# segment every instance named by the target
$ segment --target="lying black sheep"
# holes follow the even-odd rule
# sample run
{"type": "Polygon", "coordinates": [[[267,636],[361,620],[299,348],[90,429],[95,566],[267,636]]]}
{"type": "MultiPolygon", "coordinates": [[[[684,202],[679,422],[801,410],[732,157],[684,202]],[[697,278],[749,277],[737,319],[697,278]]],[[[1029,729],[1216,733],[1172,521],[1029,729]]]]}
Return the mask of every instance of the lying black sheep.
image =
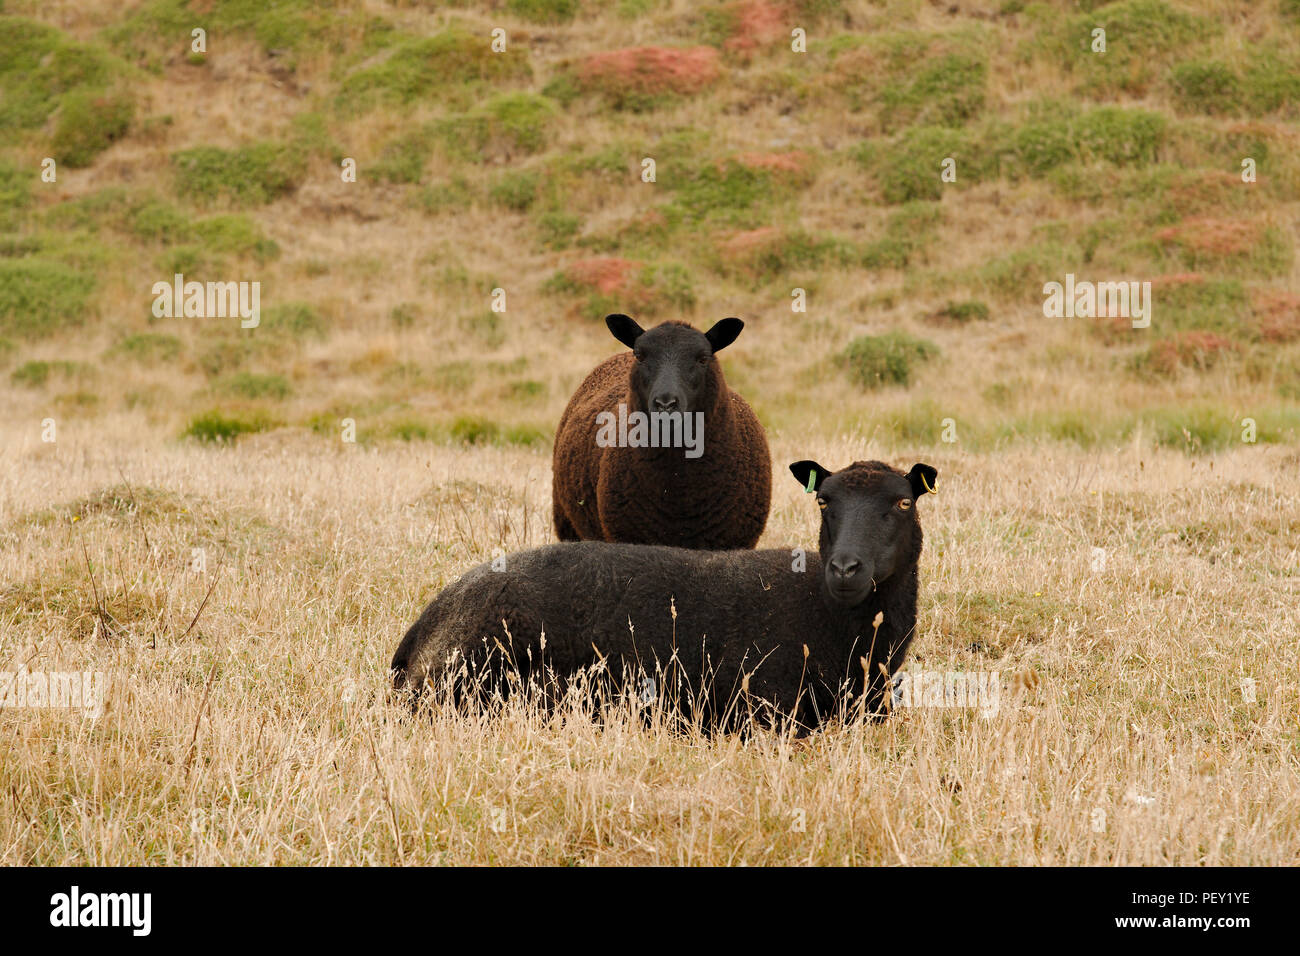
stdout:
{"type": "Polygon", "coordinates": [[[657,546],[586,542],[555,544],[520,552],[474,568],[435,598],[405,635],[393,658],[394,687],[418,695],[425,690],[487,700],[529,686],[553,697],[564,693],[578,674],[597,672],[605,685],[646,702],[655,699],[710,729],[724,729],[755,715],[767,721],[788,717],[809,728],[836,714],[881,714],[885,687],[902,662],[914,634],[922,533],[916,499],[935,488],[936,469],[920,463],[905,474],[877,461],[855,463],[837,473],[807,459],[789,466],[796,479],[816,496],[822,515],[818,554],[779,550],[713,552],[657,546]]]}

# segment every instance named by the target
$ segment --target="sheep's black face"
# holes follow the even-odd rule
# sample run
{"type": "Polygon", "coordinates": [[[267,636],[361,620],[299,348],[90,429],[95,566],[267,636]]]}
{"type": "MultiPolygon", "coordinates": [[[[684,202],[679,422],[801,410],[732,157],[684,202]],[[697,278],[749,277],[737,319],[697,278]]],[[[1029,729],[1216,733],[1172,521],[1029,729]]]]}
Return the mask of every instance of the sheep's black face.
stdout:
{"type": "Polygon", "coordinates": [[[737,318],[723,319],[704,334],[684,323],[668,322],[646,331],[627,315],[613,314],[606,317],[606,322],[614,336],[634,351],[635,362],[631,376],[631,385],[639,411],[691,413],[697,411],[707,411],[716,390],[713,373],[715,353],[736,339],[744,324],[737,318]]]}
{"type": "Polygon", "coordinates": [[[831,601],[847,608],[859,605],[879,586],[900,570],[914,563],[920,552],[922,535],[914,504],[921,495],[934,490],[937,471],[929,465],[918,464],[906,475],[880,462],[858,462],[836,473],[813,461],[804,460],[790,465],[791,471],[806,489],[815,492],[822,515],[819,549],[823,564],[824,585],[831,601]]]}

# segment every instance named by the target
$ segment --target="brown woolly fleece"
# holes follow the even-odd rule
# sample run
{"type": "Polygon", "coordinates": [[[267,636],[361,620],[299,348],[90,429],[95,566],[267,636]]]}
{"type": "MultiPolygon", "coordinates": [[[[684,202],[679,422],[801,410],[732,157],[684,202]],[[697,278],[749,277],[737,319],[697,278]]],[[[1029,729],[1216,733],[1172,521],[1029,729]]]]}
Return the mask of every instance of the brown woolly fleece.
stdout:
{"type": "Polygon", "coordinates": [[[553,459],[553,503],[556,532],[561,541],[586,540],[660,545],[714,550],[754,548],[763,532],[770,504],[771,462],[764,430],[748,404],[727,386],[716,356],[710,360],[701,409],[704,415],[703,455],[687,459],[683,448],[599,447],[596,442],[598,412],[617,413],[621,402],[631,411],[647,411],[629,382],[636,360],[630,351],[606,359],[583,381],[568,404],[557,431],[553,459]]]}

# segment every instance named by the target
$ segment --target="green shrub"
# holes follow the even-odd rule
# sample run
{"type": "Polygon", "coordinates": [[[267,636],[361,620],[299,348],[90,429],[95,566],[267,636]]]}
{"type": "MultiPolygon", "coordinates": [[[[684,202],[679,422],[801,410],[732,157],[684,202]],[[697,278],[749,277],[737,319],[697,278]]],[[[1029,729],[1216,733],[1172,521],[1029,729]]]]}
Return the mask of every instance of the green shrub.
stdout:
{"type": "Polygon", "coordinates": [[[1041,173],[1055,168],[1075,159],[1078,153],[1075,138],[1069,123],[1062,121],[1029,122],[1015,132],[1014,149],[1016,155],[1031,173],[1041,173]]]}
{"type": "Polygon", "coordinates": [[[974,320],[983,321],[989,319],[990,313],[988,305],[981,301],[969,300],[957,302],[949,302],[935,313],[936,318],[959,324],[965,324],[974,320]]]}
{"type": "Polygon", "coordinates": [[[489,189],[489,198],[495,203],[517,212],[527,211],[537,199],[541,182],[538,172],[531,170],[507,171],[499,176],[489,189]]]}
{"type": "Polygon", "coordinates": [[[848,373],[851,380],[862,387],[871,388],[886,384],[908,385],[915,366],[938,355],[939,348],[927,340],[917,338],[898,331],[892,331],[879,335],[868,335],[855,338],[840,355],[838,360],[848,373]]]}
{"type": "Polygon", "coordinates": [[[544,396],[547,390],[545,384],[534,380],[521,380],[509,384],[505,391],[508,398],[515,401],[526,402],[537,400],[544,396]]]}
{"type": "Polygon", "coordinates": [[[1037,48],[1054,59],[1060,57],[1067,68],[1078,75],[1085,90],[1094,94],[1128,93],[1142,96],[1161,70],[1191,47],[1222,29],[1208,18],[1182,10],[1165,0],[1122,0],[1070,18],[1062,32],[1053,22],[1050,28],[1057,35],[1037,44],[1037,48]],[[1106,29],[1106,53],[1092,53],[1092,31],[1096,28],[1106,29]]]}
{"type": "Polygon", "coordinates": [[[1112,438],[1109,423],[1103,421],[1094,413],[1079,409],[1055,409],[1043,411],[1035,411],[999,425],[994,432],[998,441],[1030,440],[1040,442],[1046,439],[1056,442],[1068,442],[1083,448],[1091,448],[1108,438],[1112,438]]]}
{"type": "Polygon", "coordinates": [[[0,259],[0,333],[28,338],[48,336],[63,327],[83,324],[90,297],[95,285],[94,279],[62,264],[38,259],[25,258],[16,260],[0,259]]]}
{"type": "Polygon", "coordinates": [[[500,439],[501,429],[496,422],[486,419],[474,417],[458,417],[451,426],[451,435],[454,440],[470,445],[495,443],[500,439]]]}
{"type": "Polygon", "coordinates": [[[386,145],[375,167],[375,175],[384,181],[410,183],[419,182],[436,145],[440,143],[448,154],[461,159],[488,162],[518,154],[533,154],[545,147],[548,130],[558,111],[551,100],[530,92],[499,94],[480,107],[405,132],[386,145]]]}
{"type": "Polygon", "coordinates": [[[461,211],[469,207],[473,202],[474,194],[467,180],[462,177],[456,177],[447,182],[432,185],[420,191],[416,198],[418,203],[425,212],[432,214],[461,211]]]}
{"type": "Polygon", "coordinates": [[[389,429],[392,437],[408,442],[414,440],[431,441],[436,437],[434,430],[424,423],[413,420],[402,420],[392,424],[389,429]]]}
{"type": "Polygon", "coordinates": [[[11,373],[10,380],[16,385],[32,388],[43,387],[54,373],[66,379],[74,377],[82,368],[76,363],[68,361],[52,361],[37,360],[26,362],[11,373]]]}
{"type": "Polygon", "coordinates": [[[221,267],[222,257],[213,255],[206,247],[196,244],[184,244],[170,247],[158,256],[157,260],[159,271],[166,275],[182,274],[191,275],[214,272],[221,267]]]}
{"type": "Polygon", "coordinates": [[[1056,241],[1041,241],[1027,248],[1016,249],[983,263],[969,272],[969,281],[995,295],[1008,298],[1023,298],[1027,290],[1041,289],[1044,276],[1060,276],[1069,270],[1072,262],[1077,261],[1074,253],[1056,241]]]}
{"type": "Polygon", "coordinates": [[[337,165],[343,160],[343,151],[331,135],[327,117],[316,111],[305,111],[294,114],[290,121],[291,133],[289,141],[291,146],[305,156],[317,156],[326,158],[337,165]]]}
{"type": "Polygon", "coordinates": [[[914,248],[913,243],[906,239],[895,237],[885,237],[865,244],[860,251],[860,262],[866,269],[902,269],[908,265],[914,248]]]}
{"type": "Polygon", "coordinates": [[[553,25],[567,23],[573,20],[579,8],[579,0],[508,0],[507,7],[510,13],[534,23],[553,25]]]}
{"type": "Polygon", "coordinates": [[[910,125],[961,126],[975,116],[984,108],[988,69],[985,38],[963,31],[928,33],[910,30],[863,35],[844,35],[831,43],[830,56],[837,61],[831,80],[847,97],[852,110],[876,105],[882,127],[889,133],[910,125]]]}
{"type": "Polygon", "coordinates": [[[307,302],[288,302],[274,305],[262,311],[258,330],[268,335],[297,339],[308,337],[323,339],[327,336],[328,323],[318,310],[307,302]]]}
{"type": "Polygon", "coordinates": [[[1270,50],[1253,50],[1249,65],[1246,67],[1242,81],[1241,107],[1251,115],[1264,115],[1281,111],[1293,117],[1300,111],[1300,61],[1294,53],[1284,57],[1270,50]]]}
{"type": "Polygon", "coordinates": [[[948,53],[934,58],[924,59],[904,78],[886,83],[879,95],[882,123],[888,131],[914,124],[942,126],[960,126],[976,116],[984,108],[987,79],[987,60],[982,54],[948,53]]]}
{"type": "Polygon", "coordinates": [[[627,20],[634,20],[663,5],[664,0],[617,0],[616,11],[620,18],[627,20]]]}
{"type": "Polygon", "coordinates": [[[1198,404],[1176,409],[1152,409],[1141,416],[1141,423],[1151,434],[1156,445],[1196,454],[1224,449],[1239,441],[1241,427],[1236,417],[1228,414],[1223,408],[1198,404]]]}
{"type": "Polygon", "coordinates": [[[1102,107],[1082,114],[1076,122],[1075,131],[1080,159],[1098,159],[1118,165],[1131,163],[1140,164],[1154,162],[1165,133],[1167,121],[1162,114],[1145,110],[1114,107],[1102,107]]]}
{"type": "Polygon", "coordinates": [[[155,199],[151,193],[137,193],[123,187],[109,186],[51,206],[45,214],[48,224],[64,229],[84,229],[97,233],[106,227],[136,235],[133,218],[137,211],[155,199]]]}
{"type": "Polygon", "coordinates": [[[646,310],[651,314],[665,310],[684,311],[693,308],[696,303],[696,296],[690,271],[678,263],[666,263],[646,266],[638,277],[638,284],[643,291],[646,310]]]}
{"type": "Polygon", "coordinates": [[[940,200],[945,183],[941,181],[941,165],[946,158],[952,157],[957,165],[958,182],[975,181],[981,176],[979,163],[974,156],[967,138],[961,131],[939,127],[913,127],[882,149],[869,146],[856,152],[859,162],[874,172],[888,203],[903,203],[915,200],[940,200]]]}
{"type": "Polygon", "coordinates": [[[478,159],[497,154],[536,153],[545,146],[549,128],[559,112],[554,102],[544,96],[528,92],[515,92],[495,96],[485,104],[467,113],[445,119],[437,124],[437,131],[449,152],[462,157],[478,159]]]}
{"type": "Polygon", "coordinates": [[[1236,107],[1240,94],[1240,82],[1235,72],[1226,64],[1219,61],[1190,61],[1175,65],[1171,73],[1171,84],[1181,107],[1190,111],[1216,114],[1232,112],[1236,107]]]}
{"type": "Polygon", "coordinates": [[[151,196],[135,204],[129,212],[122,212],[122,222],[128,232],[138,238],[157,243],[176,243],[191,238],[193,231],[190,219],[176,207],[167,201],[151,196]]]}
{"type": "Polygon", "coordinates": [[[295,190],[305,173],[302,158],[295,149],[281,145],[263,142],[230,150],[209,146],[200,146],[176,153],[173,157],[178,191],[184,196],[202,202],[224,199],[240,204],[263,204],[295,190]]]}
{"type": "Polygon", "coordinates": [[[221,390],[229,394],[251,399],[268,398],[278,400],[286,399],[292,390],[288,380],[281,374],[262,374],[247,372],[238,372],[219,384],[221,390]]]}
{"type": "Polygon", "coordinates": [[[26,18],[0,15],[0,130],[29,129],[43,125],[70,93],[78,95],[103,91],[120,71],[120,66],[111,55],[95,47],[72,42],[59,30],[26,18]]]}
{"type": "Polygon", "coordinates": [[[538,218],[538,230],[543,244],[552,249],[567,249],[572,240],[580,230],[582,221],[579,216],[560,212],[548,212],[538,218]]]}
{"type": "Polygon", "coordinates": [[[1101,107],[1075,116],[1027,123],[1015,131],[1012,151],[1025,169],[1034,174],[1040,174],[1069,162],[1087,163],[1101,161],[1119,165],[1155,162],[1165,138],[1167,121],[1163,115],[1150,111],[1117,107],[1101,107]]]}
{"type": "Polygon", "coordinates": [[[124,93],[96,93],[77,91],[64,97],[51,144],[52,155],[59,162],[73,168],[87,167],[97,156],[127,132],[134,114],[134,100],[124,93]]]}
{"type": "MultiPolygon", "coordinates": [[[[208,29],[210,45],[216,36],[231,37],[240,33],[253,39],[264,52],[276,51],[278,62],[291,71],[296,66],[298,54],[312,50],[347,51],[354,57],[369,57],[396,39],[395,26],[382,18],[357,9],[355,5],[313,0],[274,0],[270,3],[230,0],[215,2],[191,0],[146,0],[103,32],[108,42],[125,56],[159,70],[183,40],[187,51],[190,30],[197,25],[208,29]]],[[[205,63],[205,55],[186,53],[190,63],[205,63]]]]}
{"type": "Polygon", "coordinates": [[[440,90],[465,84],[492,83],[529,79],[532,73],[522,44],[510,44],[504,53],[492,52],[488,35],[472,34],[453,28],[433,36],[410,39],[397,46],[384,61],[355,72],[342,81],[339,96],[340,105],[354,113],[379,102],[403,106],[430,99],[440,90]]]}
{"type": "Polygon", "coordinates": [[[31,171],[6,159],[0,159],[0,203],[6,209],[24,208],[31,204],[31,184],[34,177],[31,171]]]}
{"type": "Polygon", "coordinates": [[[238,368],[253,358],[269,351],[274,351],[274,346],[268,347],[270,340],[264,337],[254,338],[246,333],[234,337],[219,339],[207,347],[198,357],[198,364],[210,378],[238,368]]]}
{"type": "Polygon", "coordinates": [[[1245,326],[1250,313],[1250,302],[1245,288],[1239,279],[1210,279],[1205,281],[1170,285],[1154,293],[1161,325],[1178,330],[1197,330],[1218,332],[1228,336],[1238,335],[1245,326]]]}
{"type": "Polygon", "coordinates": [[[193,232],[206,248],[214,252],[254,258],[260,263],[279,257],[280,249],[276,242],[266,237],[257,223],[245,214],[208,216],[193,223],[193,232]]]}
{"type": "Polygon", "coordinates": [[[182,349],[182,343],[176,336],[160,333],[132,333],[113,346],[112,352],[134,360],[142,364],[150,365],[173,361],[178,357],[182,349]]]}
{"type": "Polygon", "coordinates": [[[428,127],[421,127],[402,134],[386,144],[372,169],[374,177],[380,181],[394,183],[419,183],[433,150],[433,133],[428,127]]]}
{"type": "Polygon", "coordinates": [[[672,176],[666,183],[674,191],[673,208],[680,216],[689,221],[715,219],[737,225],[757,224],[766,220],[765,211],[776,187],[773,177],[764,170],[754,169],[729,159],[723,162],[705,161],[682,176],[672,176]]]}
{"type": "Polygon", "coordinates": [[[769,241],[758,244],[751,250],[735,254],[723,264],[722,271],[727,274],[737,274],[750,278],[755,285],[786,277],[797,269],[817,269],[829,264],[842,264],[852,260],[853,252],[850,244],[833,237],[818,237],[802,230],[785,230],[778,233],[769,241]]]}
{"type": "Polygon", "coordinates": [[[31,204],[31,182],[33,177],[30,171],[6,160],[0,158],[0,231],[16,230],[23,211],[31,204]]]}
{"type": "Polygon", "coordinates": [[[466,416],[455,419],[450,428],[450,434],[453,441],[470,445],[518,445],[529,446],[544,443],[547,439],[547,434],[535,426],[525,425],[502,426],[492,420],[476,417],[466,416]]]}
{"type": "Polygon", "coordinates": [[[226,414],[216,409],[199,414],[192,419],[181,436],[193,438],[203,442],[218,443],[234,442],[242,435],[260,432],[275,427],[275,422],[262,412],[226,414]]]}
{"type": "Polygon", "coordinates": [[[549,439],[548,433],[536,426],[520,424],[506,427],[502,435],[502,442],[506,444],[530,447],[546,443],[549,439]]]}

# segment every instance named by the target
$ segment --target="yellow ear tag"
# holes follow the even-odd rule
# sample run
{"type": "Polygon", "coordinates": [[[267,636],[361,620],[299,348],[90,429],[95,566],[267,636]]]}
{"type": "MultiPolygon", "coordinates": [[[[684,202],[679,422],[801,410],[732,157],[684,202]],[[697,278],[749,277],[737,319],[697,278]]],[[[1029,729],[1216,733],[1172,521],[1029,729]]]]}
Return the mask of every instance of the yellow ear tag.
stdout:
{"type": "Polygon", "coordinates": [[[937,494],[936,488],[930,485],[926,480],[925,476],[922,472],[920,475],[923,485],[929,493],[933,494],[937,494]]]}
{"type": "Polygon", "coordinates": [[[811,469],[809,478],[805,489],[806,493],[813,493],[815,489],[815,484],[817,477],[817,469],[811,469]]]}

